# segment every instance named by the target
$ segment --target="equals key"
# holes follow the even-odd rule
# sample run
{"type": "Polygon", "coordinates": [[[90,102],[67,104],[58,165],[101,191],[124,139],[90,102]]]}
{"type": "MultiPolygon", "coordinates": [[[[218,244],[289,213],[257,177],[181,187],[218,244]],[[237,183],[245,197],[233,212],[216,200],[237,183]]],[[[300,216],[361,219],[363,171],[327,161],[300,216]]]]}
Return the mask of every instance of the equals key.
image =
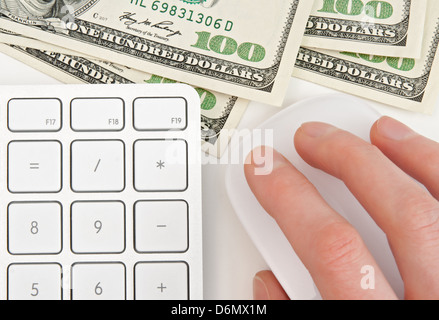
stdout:
{"type": "Polygon", "coordinates": [[[40,164],[38,163],[31,163],[30,162],[29,167],[31,170],[36,170],[40,169],[40,164]]]}

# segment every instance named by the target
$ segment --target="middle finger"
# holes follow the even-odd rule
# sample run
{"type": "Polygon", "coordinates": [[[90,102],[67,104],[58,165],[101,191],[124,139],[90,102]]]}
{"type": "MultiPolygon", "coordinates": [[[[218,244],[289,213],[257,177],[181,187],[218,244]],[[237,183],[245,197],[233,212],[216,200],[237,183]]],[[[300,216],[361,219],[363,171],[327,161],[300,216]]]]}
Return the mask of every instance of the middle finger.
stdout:
{"type": "Polygon", "coordinates": [[[386,234],[390,244],[405,284],[406,298],[414,298],[421,299],[425,297],[439,296],[439,278],[437,272],[439,268],[439,204],[429,193],[382,154],[378,148],[347,132],[323,123],[306,123],[296,132],[295,141],[296,149],[303,159],[311,165],[341,179],[386,234]]]}
{"type": "Polygon", "coordinates": [[[254,159],[261,153],[254,150],[245,166],[245,173],[247,181],[254,194],[264,209],[274,218],[299,257],[309,271],[323,298],[328,299],[394,299],[396,296],[358,233],[352,225],[330,207],[307,178],[303,175],[286,159],[274,150],[268,147],[262,147],[263,153],[272,152],[272,157],[266,157],[273,160],[273,170],[267,175],[258,175],[256,170],[258,161],[254,159]],[[361,285],[362,275],[361,271],[364,266],[372,266],[375,271],[375,278],[376,286],[374,290],[364,290],[361,285]]]}

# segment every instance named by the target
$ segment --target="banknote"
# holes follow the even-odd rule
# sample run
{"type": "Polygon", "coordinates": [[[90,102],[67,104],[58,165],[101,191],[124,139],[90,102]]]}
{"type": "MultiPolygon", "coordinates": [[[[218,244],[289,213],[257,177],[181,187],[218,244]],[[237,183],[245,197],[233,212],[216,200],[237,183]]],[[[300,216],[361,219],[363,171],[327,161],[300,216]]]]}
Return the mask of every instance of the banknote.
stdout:
{"type": "Polygon", "coordinates": [[[218,0],[214,1],[192,0],[1,0],[0,5],[0,25],[4,28],[26,36],[120,64],[219,92],[275,105],[281,105],[286,92],[295,59],[312,6],[312,0],[278,0],[274,1],[258,0],[218,0]]]}
{"type": "MultiPolygon", "coordinates": [[[[65,83],[116,84],[141,83],[149,84],[154,83],[172,83],[176,81],[140,71],[106,61],[93,60],[79,56],[73,56],[62,53],[12,45],[0,44],[0,51],[37,69],[65,83]]],[[[201,101],[201,128],[202,150],[211,155],[219,158],[227,147],[230,137],[230,133],[238,124],[248,104],[248,100],[196,87],[195,89],[198,93],[201,101]]]]}
{"type": "Polygon", "coordinates": [[[57,52],[59,52],[71,55],[76,55],[89,56],[83,53],[79,54],[78,52],[51,44],[45,43],[41,41],[24,36],[10,31],[5,29],[0,28],[0,43],[2,43],[19,46],[26,47],[36,48],[42,50],[50,50],[50,48],[56,48],[57,52]]]}
{"type": "MultiPolygon", "coordinates": [[[[421,54],[423,27],[426,10],[427,0],[394,0],[380,1],[358,0],[349,1],[341,0],[315,0],[313,8],[306,29],[302,45],[306,47],[313,47],[321,49],[338,50],[378,55],[414,58],[420,58],[421,54]]],[[[433,4],[438,0],[432,0],[433,4]]]]}
{"type": "Polygon", "coordinates": [[[380,56],[376,55],[360,54],[351,52],[329,51],[302,47],[299,51],[293,76],[317,83],[326,86],[394,106],[414,111],[426,113],[432,113],[439,93],[439,4],[435,1],[429,1],[425,23],[424,36],[421,55],[418,59],[380,56]]]}

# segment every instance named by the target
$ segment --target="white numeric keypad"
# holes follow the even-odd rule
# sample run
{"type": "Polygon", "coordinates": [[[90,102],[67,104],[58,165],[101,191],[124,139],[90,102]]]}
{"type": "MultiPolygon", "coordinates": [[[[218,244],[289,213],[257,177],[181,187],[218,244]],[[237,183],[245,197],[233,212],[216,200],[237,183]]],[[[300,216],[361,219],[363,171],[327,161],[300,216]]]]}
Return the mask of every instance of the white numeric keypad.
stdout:
{"type": "Polygon", "coordinates": [[[195,90],[183,84],[155,85],[76,85],[12,87],[0,88],[0,183],[0,267],[0,299],[23,300],[47,300],[202,299],[202,252],[200,130],[200,98],[195,90]]]}

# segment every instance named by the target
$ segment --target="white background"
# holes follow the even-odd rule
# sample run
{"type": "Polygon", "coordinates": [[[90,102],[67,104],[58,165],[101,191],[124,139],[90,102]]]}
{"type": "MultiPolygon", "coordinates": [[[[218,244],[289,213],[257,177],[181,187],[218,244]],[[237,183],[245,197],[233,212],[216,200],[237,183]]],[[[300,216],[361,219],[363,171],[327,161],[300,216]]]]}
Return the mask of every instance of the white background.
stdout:
{"type": "MultiPolygon", "coordinates": [[[[247,236],[236,216],[229,202],[225,188],[225,165],[208,164],[203,166],[204,264],[204,295],[206,299],[252,299],[252,280],[254,275],[257,271],[267,268],[265,263],[247,236]]],[[[409,112],[370,101],[367,102],[384,115],[389,115],[405,123],[418,132],[439,142],[439,101],[436,102],[436,111],[432,116],[409,112]]],[[[11,85],[15,84],[24,85],[58,84],[58,81],[4,55],[0,53],[0,85],[11,85]]],[[[336,92],[336,91],[293,78],[290,84],[283,106],[286,107],[298,101],[323,94],[336,92]]],[[[282,109],[258,103],[251,102],[238,128],[252,129],[282,109]]]]}

